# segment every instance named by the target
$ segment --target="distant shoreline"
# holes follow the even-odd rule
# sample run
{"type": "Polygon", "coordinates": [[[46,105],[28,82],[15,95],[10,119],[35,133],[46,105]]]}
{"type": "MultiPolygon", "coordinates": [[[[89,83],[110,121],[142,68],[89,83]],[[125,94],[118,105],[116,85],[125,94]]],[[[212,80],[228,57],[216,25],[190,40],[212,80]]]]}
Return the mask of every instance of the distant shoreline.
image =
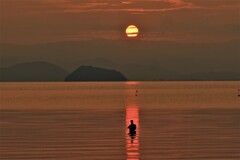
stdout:
{"type": "Polygon", "coordinates": [[[0,83],[64,83],[62,82],[67,83],[80,83],[78,82],[87,83],[85,82],[90,83],[91,83],[112,82],[110,83],[115,82],[117,83],[122,82],[124,83],[129,82],[240,82],[240,80],[166,80],[154,81],[156,80],[151,81],[149,80],[145,81],[141,80],[141,81],[130,80],[128,81],[0,81],[0,83]]]}

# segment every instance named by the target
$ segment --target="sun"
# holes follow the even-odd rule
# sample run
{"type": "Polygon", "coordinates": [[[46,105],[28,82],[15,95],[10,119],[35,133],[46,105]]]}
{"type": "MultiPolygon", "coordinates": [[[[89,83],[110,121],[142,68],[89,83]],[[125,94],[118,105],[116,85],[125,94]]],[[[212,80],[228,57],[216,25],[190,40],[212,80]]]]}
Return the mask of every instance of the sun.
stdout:
{"type": "Polygon", "coordinates": [[[139,29],[134,25],[129,25],[126,29],[125,33],[126,32],[127,37],[132,38],[137,37],[139,33],[139,29]]]}

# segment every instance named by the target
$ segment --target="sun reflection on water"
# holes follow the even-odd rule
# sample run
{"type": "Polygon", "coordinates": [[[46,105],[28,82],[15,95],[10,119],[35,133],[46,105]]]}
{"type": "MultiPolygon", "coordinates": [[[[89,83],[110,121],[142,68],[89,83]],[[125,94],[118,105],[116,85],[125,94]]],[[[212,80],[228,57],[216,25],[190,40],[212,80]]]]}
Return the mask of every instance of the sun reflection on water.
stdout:
{"type": "Polygon", "coordinates": [[[139,160],[139,155],[140,157],[139,150],[140,145],[139,140],[139,109],[137,105],[127,105],[126,108],[126,148],[127,160],[139,160]],[[130,123],[130,120],[133,120],[137,127],[136,130],[136,135],[129,135],[128,132],[129,134],[128,128],[127,128],[130,123]]]}

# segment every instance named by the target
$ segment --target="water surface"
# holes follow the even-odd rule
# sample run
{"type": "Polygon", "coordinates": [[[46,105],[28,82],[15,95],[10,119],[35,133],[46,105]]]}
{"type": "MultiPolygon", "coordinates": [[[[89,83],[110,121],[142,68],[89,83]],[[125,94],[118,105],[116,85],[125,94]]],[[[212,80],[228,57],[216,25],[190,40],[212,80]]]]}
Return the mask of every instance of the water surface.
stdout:
{"type": "Polygon", "coordinates": [[[1,108],[0,119],[0,159],[32,159],[37,160],[66,159],[73,160],[77,159],[92,160],[96,159],[103,160],[120,160],[124,159],[128,160],[171,159],[212,159],[221,160],[240,159],[240,99],[237,95],[240,87],[240,82],[127,82],[125,83],[0,83],[0,104],[1,108]],[[134,137],[129,136],[127,128],[132,119],[137,125],[137,133],[134,137]]]}

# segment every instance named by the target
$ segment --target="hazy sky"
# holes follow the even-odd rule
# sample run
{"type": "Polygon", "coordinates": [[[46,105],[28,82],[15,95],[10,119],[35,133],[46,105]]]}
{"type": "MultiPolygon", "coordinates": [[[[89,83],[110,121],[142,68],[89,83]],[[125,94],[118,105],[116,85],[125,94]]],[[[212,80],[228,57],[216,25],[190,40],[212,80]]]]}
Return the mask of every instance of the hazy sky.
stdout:
{"type": "Polygon", "coordinates": [[[0,0],[1,36],[0,40],[1,50],[1,65],[4,66],[25,61],[43,60],[64,66],[86,59],[101,57],[109,59],[122,64],[131,62],[146,65],[153,65],[161,67],[189,72],[200,71],[215,71],[219,70],[232,71],[239,71],[240,52],[239,48],[240,38],[240,0],[0,0]],[[130,39],[126,37],[125,32],[126,27],[131,24],[136,25],[140,31],[138,38],[134,39],[130,39]],[[20,45],[32,45],[30,46],[18,46],[20,45]]]}
{"type": "Polygon", "coordinates": [[[23,44],[36,43],[41,43],[71,40],[80,40],[101,38],[110,39],[121,39],[125,38],[125,28],[130,24],[134,24],[138,26],[141,32],[139,38],[143,40],[164,41],[172,41],[192,43],[211,42],[223,42],[235,40],[239,37],[239,27],[240,0],[1,0],[1,42],[6,42],[23,44]]]}

